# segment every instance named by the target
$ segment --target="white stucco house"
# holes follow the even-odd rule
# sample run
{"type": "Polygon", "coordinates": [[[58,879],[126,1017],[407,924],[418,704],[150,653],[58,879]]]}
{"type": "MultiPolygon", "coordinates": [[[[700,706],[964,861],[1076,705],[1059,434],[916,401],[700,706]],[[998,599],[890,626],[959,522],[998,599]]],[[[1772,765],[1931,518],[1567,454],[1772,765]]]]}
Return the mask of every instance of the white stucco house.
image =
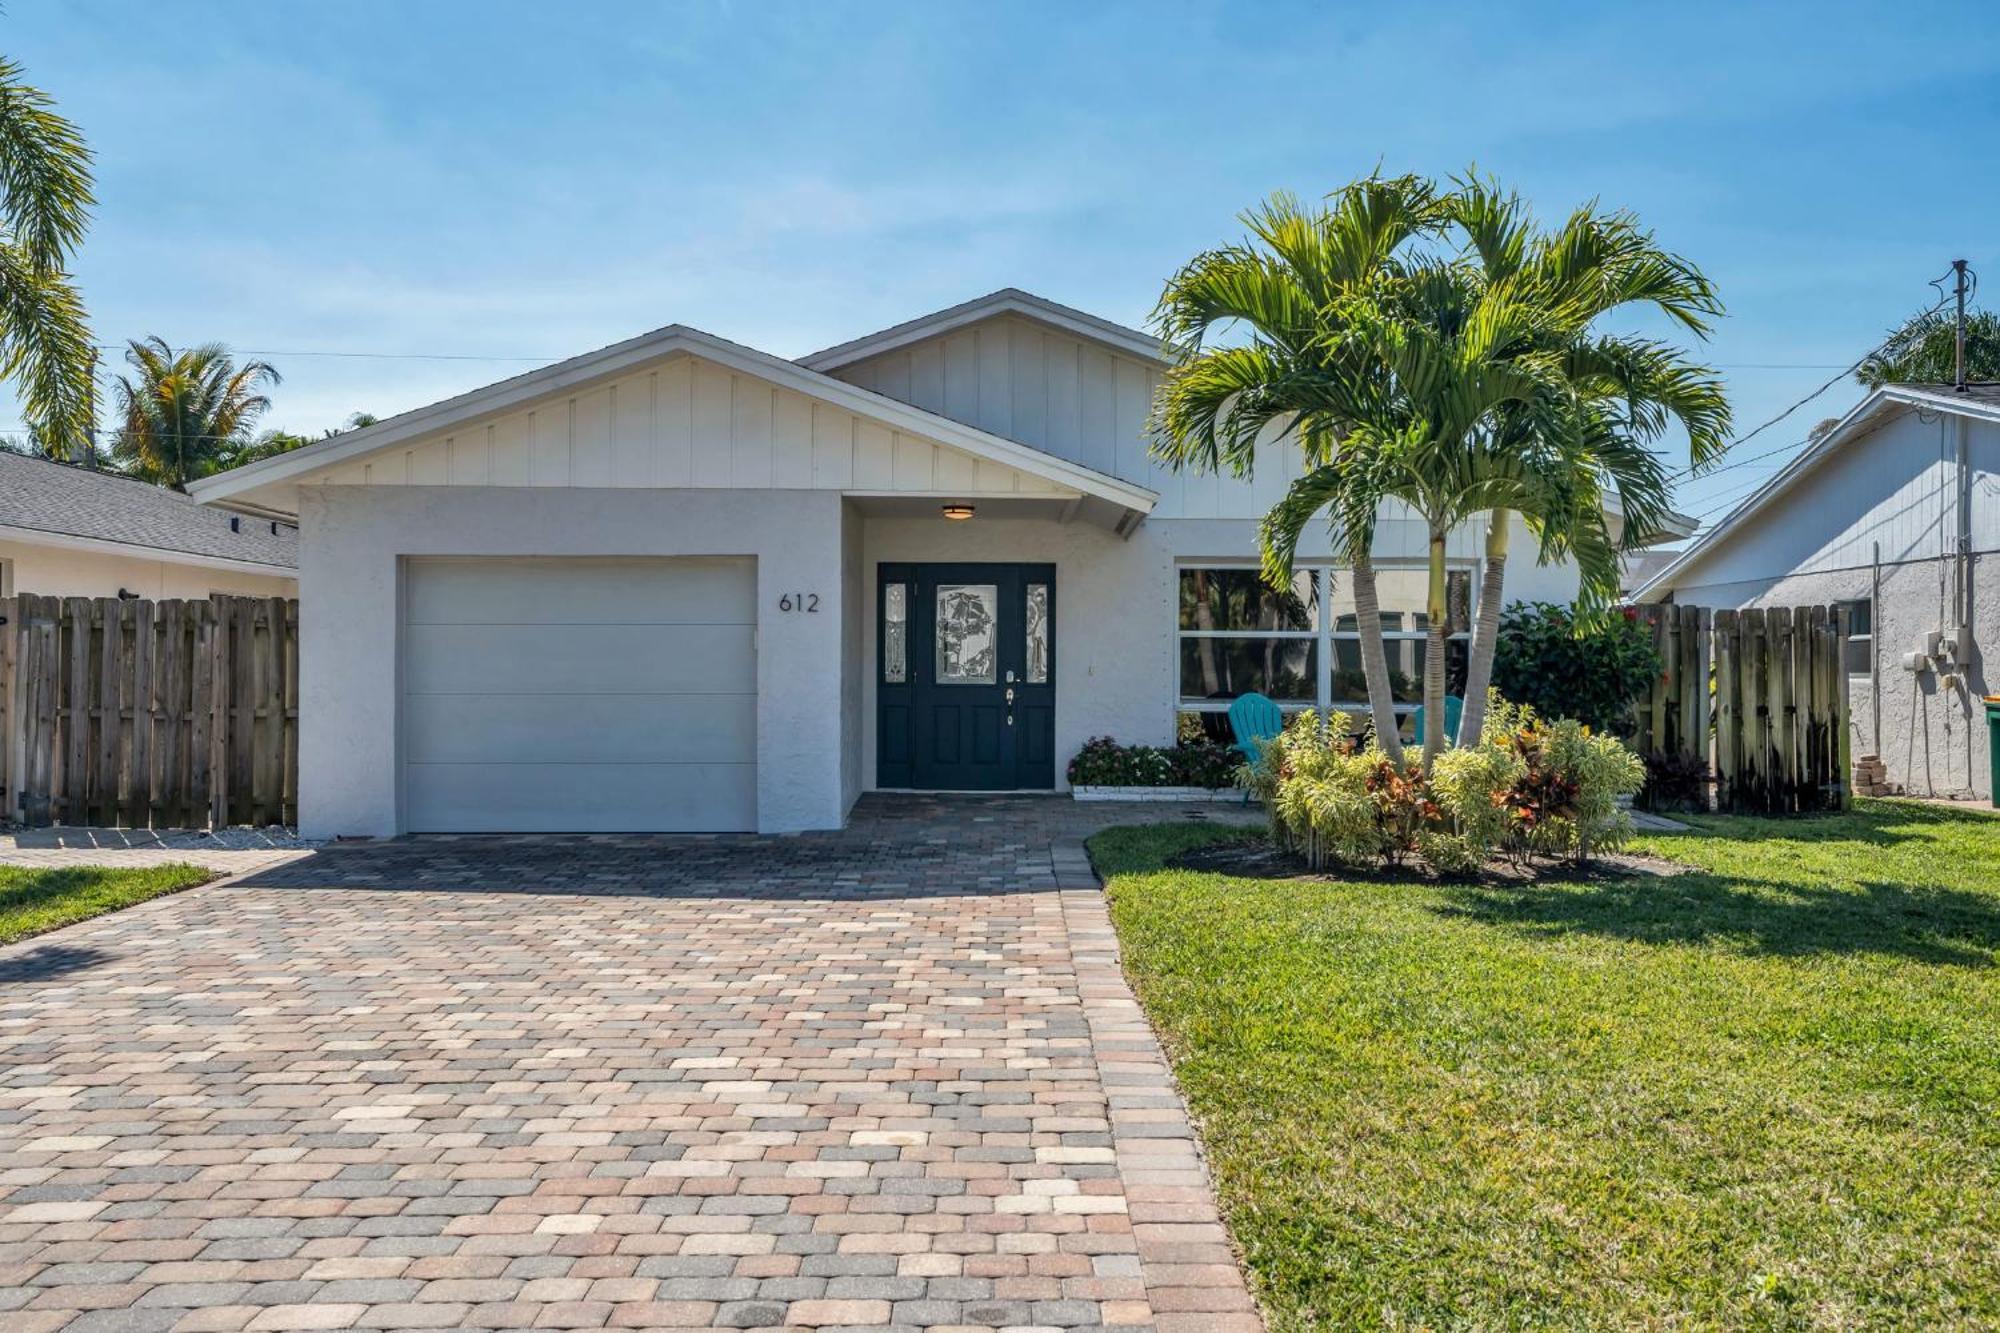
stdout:
{"type": "Polygon", "coordinates": [[[48,596],[204,598],[216,593],[252,596],[291,596],[296,592],[297,539],[291,523],[228,512],[192,501],[188,496],[121,475],[0,450],[0,598],[19,592],[48,596]]]}
{"type": "Polygon", "coordinates": [[[1637,600],[1734,608],[1850,602],[1854,632],[1847,650],[1854,754],[1879,753],[1890,779],[1912,795],[1992,797],[1983,696],[1999,689],[1983,654],[2000,640],[2000,582],[1983,579],[2000,551],[2000,385],[1904,385],[1877,388],[1726,517],[1636,590],[1637,600]]]}
{"type": "MultiPolygon", "coordinates": [[[[838,826],[864,790],[1060,790],[1067,761],[1090,736],[1162,744],[1253,688],[1297,707],[1334,705],[1361,696],[1349,586],[1322,546],[1309,550],[1295,598],[1257,591],[1256,521],[1297,473],[1295,451],[1274,445],[1253,480],[1175,474],[1149,459],[1145,425],[1163,361],[1151,336],[1015,290],[1006,290],[791,361],[678,324],[198,483],[197,497],[299,524],[302,655],[301,826],[311,836],[489,830],[805,830],[838,826]]],[[[1382,528],[1383,601],[1412,706],[1423,625],[1422,529],[1392,517],[1382,528]]],[[[1467,530],[1452,545],[1454,623],[1469,627],[1482,535],[1467,530]]],[[[1515,561],[1509,597],[1569,600],[1575,571],[1515,561]]]]}

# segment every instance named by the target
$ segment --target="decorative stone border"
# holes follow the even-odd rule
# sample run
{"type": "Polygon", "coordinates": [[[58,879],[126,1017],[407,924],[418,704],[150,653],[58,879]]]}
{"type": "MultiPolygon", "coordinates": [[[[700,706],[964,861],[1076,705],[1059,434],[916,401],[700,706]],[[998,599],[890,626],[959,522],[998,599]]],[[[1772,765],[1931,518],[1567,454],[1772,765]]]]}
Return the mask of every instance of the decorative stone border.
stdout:
{"type": "Polygon", "coordinates": [[[1176,802],[1182,803],[1195,802],[1242,801],[1242,789],[1174,786],[1132,786],[1076,785],[1071,788],[1073,799],[1081,801],[1176,802]]]}

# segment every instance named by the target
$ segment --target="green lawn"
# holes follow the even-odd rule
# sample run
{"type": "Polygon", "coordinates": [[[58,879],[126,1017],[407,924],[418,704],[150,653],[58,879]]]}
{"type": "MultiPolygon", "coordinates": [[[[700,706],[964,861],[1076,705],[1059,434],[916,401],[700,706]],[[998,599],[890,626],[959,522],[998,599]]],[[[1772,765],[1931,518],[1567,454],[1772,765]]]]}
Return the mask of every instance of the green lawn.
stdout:
{"type": "Polygon", "coordinates": [[[136,869],[81,868],[35,869],[0,867],[0,945],[214,879],[213,873],[196,865],[174,864],[136,869]]]}
{"type": "Polygon", "coordinates": [[[1680,877],[1498,887],[1238,879],[1162,868],[1173,851],[1229,832],[1185,826],[1107,831],[1091,843],[1138,994],[1166,1041],[1206,1142],[1224,1206],[1274,1330],[1363,1327],[1927,1328],[2000,1325],[2000,818],[1878,801],[1850,816],[1791,821],[1707,819],[1700,835],[1652,835],[1642,848],[1699,868],[1680,877]]]}

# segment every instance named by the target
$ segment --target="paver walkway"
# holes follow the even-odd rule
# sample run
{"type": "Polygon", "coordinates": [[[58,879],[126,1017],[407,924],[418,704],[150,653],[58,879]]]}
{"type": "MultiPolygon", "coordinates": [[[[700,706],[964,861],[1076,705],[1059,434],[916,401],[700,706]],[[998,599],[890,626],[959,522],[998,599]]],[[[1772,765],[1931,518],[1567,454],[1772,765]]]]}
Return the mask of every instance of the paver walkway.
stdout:
{"type": "Polygon", "coordinates": [[[1166,1065],[1118,969],[1115,938],[1076,841],[1094,827],[1141,818],[1242,817],[1240,809],[1090,807],[1058,800],[869,798],[847,832],[792,839],[463,839],[337,848],[0,950],[0,1318],[8,1331],[462,1327],[1131,1328],[1229,1333],[1258,1328],[1166,1065]]]}
{"type": "Polygon", "coordinates": [[[218,833],[56,826],[41,828],[0,828],[0,866],[51,868],[86,865],[135,868],[173,863],[193,863],[230,876],[305,856],[310,849],[283,830],[228,829],[218,833]]]}

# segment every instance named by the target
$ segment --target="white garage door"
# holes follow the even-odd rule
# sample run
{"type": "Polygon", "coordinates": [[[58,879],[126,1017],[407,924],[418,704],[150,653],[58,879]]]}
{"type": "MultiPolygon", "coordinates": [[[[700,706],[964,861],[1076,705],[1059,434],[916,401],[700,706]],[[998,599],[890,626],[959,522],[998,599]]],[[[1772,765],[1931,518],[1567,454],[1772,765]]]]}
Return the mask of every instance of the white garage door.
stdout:
{"type": "Polygon", "coordinates": [[[756,823],[755,570],[749,559],[413,559],[406,570],[402,661],[405,824],[413,832],[753,830],[756,823]]]}

